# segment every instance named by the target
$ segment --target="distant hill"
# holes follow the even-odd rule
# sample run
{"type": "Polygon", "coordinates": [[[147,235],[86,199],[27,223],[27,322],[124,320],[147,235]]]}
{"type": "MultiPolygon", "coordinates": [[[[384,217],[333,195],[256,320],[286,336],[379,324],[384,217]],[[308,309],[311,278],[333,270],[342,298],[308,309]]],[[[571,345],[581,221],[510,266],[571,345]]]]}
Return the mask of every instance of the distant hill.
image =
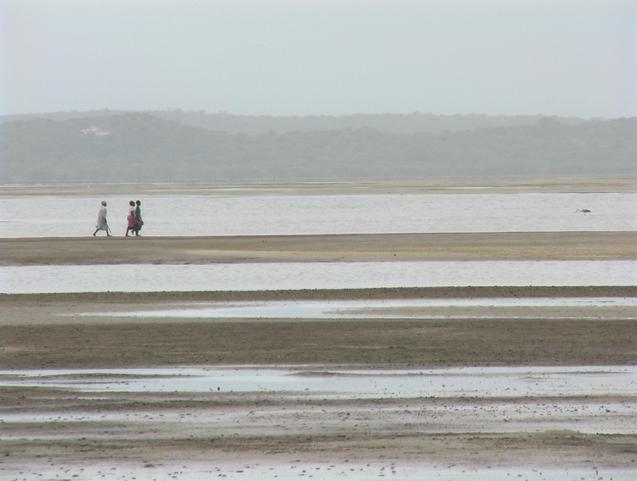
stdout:
{"type": "Polygon", "coordinates": [[[405,115],[359,115],[339,117],[254,117],[172,111],[147,113],[100,111],[0,117],[0,183],[71,181],[109,182],[182,181],[249,182],[331,180],[429,179],[435,177],[562,176],[617,176],[637,174],[637,119],[591,120],[521,116],[517,117],[405,115]]]}
{"type": "MultiPolygon", "coordinates": [[[[140,112],[164,119],[176,121],[182,124],[220,132],[233,133],[258,134],[369,128],[392,133],[438,133],[450,131],[495,127],[508,127],[533,124],[547,117],[526,115],[512,116],[492,116],[476,114],[468,115],[438,115],[426,113],[400,114],[358,114],[339,116],[293,116],[239,115],[223,113],[209,113],[201,111],[165,110],[159,111],[140,112]]],[[[46,119],[59,121],[86,118],[107,117],[128,113],[124,111],[114,111],[105,109],[85,112],[62,112],[0,116],[0,123],[21,120],[46,119]]],[[[586,120],[572,117],[551,117],[561,123],[576,124],[586,120]]]]}

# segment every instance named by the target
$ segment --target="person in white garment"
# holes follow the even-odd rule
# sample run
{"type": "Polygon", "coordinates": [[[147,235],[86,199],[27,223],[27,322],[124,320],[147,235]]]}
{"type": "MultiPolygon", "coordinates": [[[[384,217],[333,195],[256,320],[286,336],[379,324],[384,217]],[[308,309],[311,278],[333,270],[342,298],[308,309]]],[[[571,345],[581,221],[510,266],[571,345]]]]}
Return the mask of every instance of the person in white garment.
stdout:
{"type": "Polygon", "coordinates": [[[111,235],[107,220],[107,205],[106,201],[102,201],[98,214],[96,229],[93,234],[93,236],[96,236],[97,232],[101,230],[105,231],[108,237],[112,236],[111,235]]]}

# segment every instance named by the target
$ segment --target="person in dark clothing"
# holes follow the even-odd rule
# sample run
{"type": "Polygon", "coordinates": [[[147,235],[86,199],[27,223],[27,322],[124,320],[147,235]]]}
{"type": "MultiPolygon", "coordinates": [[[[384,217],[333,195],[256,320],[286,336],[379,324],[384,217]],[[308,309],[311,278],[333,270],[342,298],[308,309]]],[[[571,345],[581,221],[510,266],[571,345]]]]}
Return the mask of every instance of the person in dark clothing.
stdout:
{"type": "Polygon", "coordinates": [[[144,223],[143,218],[142,220],[141,205],[141,201],[137,200],[134,214],[136,223],[134,232],[136,236],[139,236],[139,233],[144,223]]]}

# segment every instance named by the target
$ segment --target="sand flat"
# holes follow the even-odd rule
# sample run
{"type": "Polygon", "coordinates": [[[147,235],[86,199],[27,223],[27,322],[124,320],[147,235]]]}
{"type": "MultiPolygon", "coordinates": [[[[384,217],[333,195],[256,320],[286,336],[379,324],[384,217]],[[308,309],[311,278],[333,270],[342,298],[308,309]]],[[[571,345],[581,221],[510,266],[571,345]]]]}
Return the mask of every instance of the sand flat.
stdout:
{"type": "Polygon", "coordinates": [[[252,236],[102,238],[22,238],[0,239],[0,265],[30,265],[148,263],[187,264],[261,262],[328,262],[401,261],[484,260],[637,260],[637,232],[565,232],[535,233],[522,233],[403,234],[252,236]]]}
{"type": "Polygon", "coordinates": [[[0,196],[81,195],[101,195],[124,194],[135,192],[146,195],[189,194],[219,194],[240,196],[249,195],[288,194],[292,195],[305,194],[337,194],[435,192],[458,192],[465,193],[489,191],[502,192],[637,192],[637,179],[632,177],[608,178],[571,177],[560,178],[522,178],[518,177],[506,178],[448,178],[428,180],[370,181],[325,181],[289,183],[256,183],[222,184],[200,182],[160,183],[84,183],[80,182],[45,184],[9,184],[1,185],[0,196]]]}

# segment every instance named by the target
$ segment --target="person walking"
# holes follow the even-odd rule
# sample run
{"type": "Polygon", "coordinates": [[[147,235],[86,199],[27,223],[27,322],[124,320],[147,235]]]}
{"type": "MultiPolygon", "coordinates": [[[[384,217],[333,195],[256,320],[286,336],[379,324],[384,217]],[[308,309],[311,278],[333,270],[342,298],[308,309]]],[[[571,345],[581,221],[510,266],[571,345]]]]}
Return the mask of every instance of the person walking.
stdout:
{"type": "Polygon", "coordinates": [[[136,223],[135,210],[136,210],[135,203],[132,199],[129,203],[128,213],[127,220],[127,227],[125,237],[129,237],[129,232],[134,232],[136,227],[136,223]]]}
{"type": "Polygon", "coordinates": [[[136,224],[135,229],[135,235],[139,237],[139,232],[141,229],[144,223],[142,218],[141,207],[141,201],[137,199],[136,203],[135,212],[135,220],[136,224]]]}
{"type": "Polygon", "coordinates": [[[101,230],[105,231],[108,237],[112,236],[111,235],[107,220],[107,205],[106,201],[102,201],[98,214],[96,229],[93,234],[93,236],[96,236],[97,232],[101,230]]]}

